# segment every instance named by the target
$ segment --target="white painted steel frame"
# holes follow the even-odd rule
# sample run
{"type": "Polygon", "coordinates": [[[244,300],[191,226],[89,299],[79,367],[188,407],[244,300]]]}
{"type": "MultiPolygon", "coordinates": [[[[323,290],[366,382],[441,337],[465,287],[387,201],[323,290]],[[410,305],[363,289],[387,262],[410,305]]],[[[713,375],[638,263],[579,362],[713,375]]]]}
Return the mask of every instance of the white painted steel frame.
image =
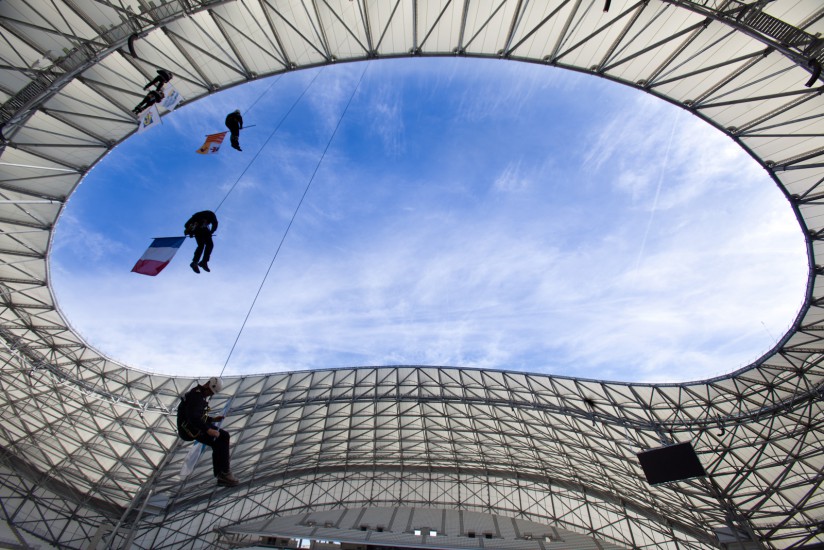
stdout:
{"type": "Polygon", "coordinates": [[[97,535],[117,547],[131,538],[141,548],[201,547],[219,540],[214,529],[269,515],[348,506],[411,505],[476,510],[548,522],[630,548],[698,548],[716,545],[712,530],[730,524],[764,548],[795,548],[824,540],[822,404],[824,181],[824,43],[824,5],[818,0],[741,1],[737,0],[154,0],[6,0],[0,3],[0,258],[0,513],[17,530],[67,548],[79,548],[97,535]],[[268,75],[335,62],[427,55],[490,57],[530,62],[590,73],[638,88],[678,105],[729,135],[768,171],[785,194],[807,239],[810,266],[807,299],[793,326],[776,347],[750,366],[716,379],[679,384],[629,384],[507,372],[427,367],[392,367],[315,371],[229,379],[226,391],[235,399],[229,418],[237,474],[248,482],[233,490],[214,491],[210,468],[201,466],[188,481],[175,478],[188,447],[177,447],[172,411],[193,380],[146,373],[115,363],[84,343],[57,308],[50,288],[48,258],[53,228],[73,190],[90,168],[137,127],[131,110],[159,65],[175,73],[175,85],[190,102],[215,91],[268,75]],[[674,441],[692,441],[711,478],[652,488],[646,484],[634,453],[674,441]]]}

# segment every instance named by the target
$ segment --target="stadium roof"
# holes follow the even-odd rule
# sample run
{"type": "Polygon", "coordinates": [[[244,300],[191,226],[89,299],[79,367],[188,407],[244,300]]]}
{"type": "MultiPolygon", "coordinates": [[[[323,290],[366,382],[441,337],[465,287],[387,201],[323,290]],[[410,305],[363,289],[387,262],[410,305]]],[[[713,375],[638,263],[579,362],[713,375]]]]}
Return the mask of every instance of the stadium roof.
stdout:
{"type": "Polygon", "coordinates": [[[824,5],[818,0],[237,0],[233,1],[163,0],[6,0],[0,3],[0,125],[0,337],[1,341],[0,511],[21,540],[31,534],[61,547],[80,548],[96,537],[115,547],[168,548],[209,546],[241,529],[243,523],[322,510],[368,507],[409,507],[480,512],[550,524],[622,547],[697,548],[718,546],[717,530],[764,548],[795,548],[824,540],[822,409],[822,236],[824,232],[824,78],[824,5]],[[807,239],[810,264],[807,298],[792,328],[771,351],[746,368],[716,379],[677,384],[631,384],[507,372],[414,366],[329,370],[231,378],[217,408],[228,403],[235,469],[243,485],[218,491],[204,462],[186,479],[178,475],[189,447],[179,445],[173,420],[177,400],[194,380],[141,372],[110,360],[84,343],[57,309],[50,285],[48,257],[53,229],[71,193],[96,162],[137,128],[133,110],[158,66],[173,71],[175,88],[190,102],[215,91],[269,75],[336,62],[428,55],[502,58],[576,70],[617,81],[677,104],[730,136],[768,171],[785,194],[807,239]],[[709,476],[657,486],[647,484],[635,453],[675,442],[691,442],[709,476]]]}

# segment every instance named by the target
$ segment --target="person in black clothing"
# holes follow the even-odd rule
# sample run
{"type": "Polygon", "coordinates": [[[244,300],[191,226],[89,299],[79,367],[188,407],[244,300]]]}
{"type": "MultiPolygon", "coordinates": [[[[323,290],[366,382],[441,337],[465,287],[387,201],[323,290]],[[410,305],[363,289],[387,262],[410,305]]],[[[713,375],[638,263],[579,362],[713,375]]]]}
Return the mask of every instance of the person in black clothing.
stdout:
{"type": "Polygon", "coordinates": [[[212,236],[218,228],[218,221],[213,211],[205,210],[194,214],[186,223],[184,227],[184,235],[195,238],[197,243],[193,259],[190,266],[195,273],[200,273],[199,267],[210,273],[208,264],[213,248],[213,243],[212,236]]]}
{"type": "Polygon", "coordinates": [[[143,89],[146,90],[154,85],[158,91],[162,89],[164,85],[172,79],[173,75],[172,73],[162,68],[157,70],[157,75],[155,78],[145,85],[143,89]]]}
{"type": "Polygon", "coordinates": [[[243,122],[242,115],[238,109],[226,116],[225,123],[226,127],[230,130],[231,134],[230,136],[231,146],[238,151],[242,151],[239,145],[239,132],[243,127],[243,122]]]}
{"type": "Polygon", "coordinates": [[[238,485],[239,481],[231,472],[229,455],[230,441],[230,435],[226,430],[220,429],[214,424],[223,420],[223,416],[209,416],[208,398],[222,390],[222,383],[218,378],[212,377],[204,385],[198,385],[183,396],[177,412],[177,426],[179,436],[186,441],[197,441],[212,448],[213,472],[219,486],[232,487],[238,485]]]}
{"type": "Polygon", "coordinates": [[[164,97],[163,91],[151,90],[147,94],[137,106],[132,110],[136,114],[140,114],[144,110],[155,104],[156,104],[162,101],[164,97]]]}

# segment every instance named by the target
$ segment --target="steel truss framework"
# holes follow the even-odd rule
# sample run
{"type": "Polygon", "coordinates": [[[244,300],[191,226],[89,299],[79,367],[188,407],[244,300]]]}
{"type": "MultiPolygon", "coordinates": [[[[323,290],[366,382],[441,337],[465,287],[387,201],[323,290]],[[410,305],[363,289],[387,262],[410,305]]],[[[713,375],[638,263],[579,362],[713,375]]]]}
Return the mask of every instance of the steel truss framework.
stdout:
{"type": "Polygon", "coordinates": [[[822,239],[824,235],[824,83],[822,79],[824,8],[819,0],[153,0],[7,0],[0,3],[0,118],[3,137],[0,165],[0,478],[1,512],[13,528],[67,548],[78,548],[97,537],[115,548],[132,540],[141,548],[196,547],[217,543],[220,528],[268,515],[363,505],[416,505],[482,511],[549,522],[623,546],[641,548],[696,548],[716,545],[713,530],[727,525],[762,548],[795,548],[824,539],[822,408],[822,239]],[[113,362],[85,344],[57,309],[50,286],[48,260],[52,230],[70,194],[89,169],[137,127],[131,111],[159,65],[174,72],[176,88],[189,100],[263,76],[335,62],[425,55],[474,56],[526,61],[585,72],[632,86],[678,105],[729,135],[768,171],[785,194],[807,239],[810,266],[807,298],[793,326],[775,348],[748,367],[716,379],[679,384],[628,384],[506,372],[427,367],[393,367],[304,372],[229,379],[228,395],[234,399],[229,420],[238,475],[248,482],[233,490],[215,491],[205,463],[187,480],[176,476],[188,447],[178,445],[170,412],[193,381],[140,372],[113,362]],[[692,441],[710,478],[653,488],[646,485],[634,453],[674,441],[692,441]]]}

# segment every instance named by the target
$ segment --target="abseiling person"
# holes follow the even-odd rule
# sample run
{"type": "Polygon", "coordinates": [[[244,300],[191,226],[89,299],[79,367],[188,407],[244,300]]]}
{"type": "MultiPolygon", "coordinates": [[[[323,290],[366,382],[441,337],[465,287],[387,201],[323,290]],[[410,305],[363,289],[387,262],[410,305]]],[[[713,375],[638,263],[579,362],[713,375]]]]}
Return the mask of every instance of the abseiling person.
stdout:
{"type": "Polygon", "coordinates": [[[243,126],[243,121],[242,116],[239,110],[235,110],[226,117],[225,122],[226,127],[230,130],[230,139],[232,148],[242,152],[239,143],[239,133],[243,126]]]}
{"type": "Polygon", "coordinates": [[[229,452],[230,448],[230,436],[227,431],[217,427],[216,424],[225,418],[221,416],[208,416],[209,410],[208,401],[211,396],[222,391],[222,382],[217,377],[212,377],[204,384],[196,386],[183,396],[177,412],[177,424],[179,436],[186,441],[197,441],[212,448],[213,472],[219,486],[232,487],[239,485],[239,480],[231,473],[229,452]]]}
{"type": "Polygon", "coordinates": [[[197,243],[193,258],[190,266],[195,273],[200,273],[200,267],[209,273],[210,271],[208,264],[214,246],[212,236],[218,228],[218,221],[216,215],[211,211],[208,210],[194,213],[184,226],[184,235],[195,238],[197,243]]]}

